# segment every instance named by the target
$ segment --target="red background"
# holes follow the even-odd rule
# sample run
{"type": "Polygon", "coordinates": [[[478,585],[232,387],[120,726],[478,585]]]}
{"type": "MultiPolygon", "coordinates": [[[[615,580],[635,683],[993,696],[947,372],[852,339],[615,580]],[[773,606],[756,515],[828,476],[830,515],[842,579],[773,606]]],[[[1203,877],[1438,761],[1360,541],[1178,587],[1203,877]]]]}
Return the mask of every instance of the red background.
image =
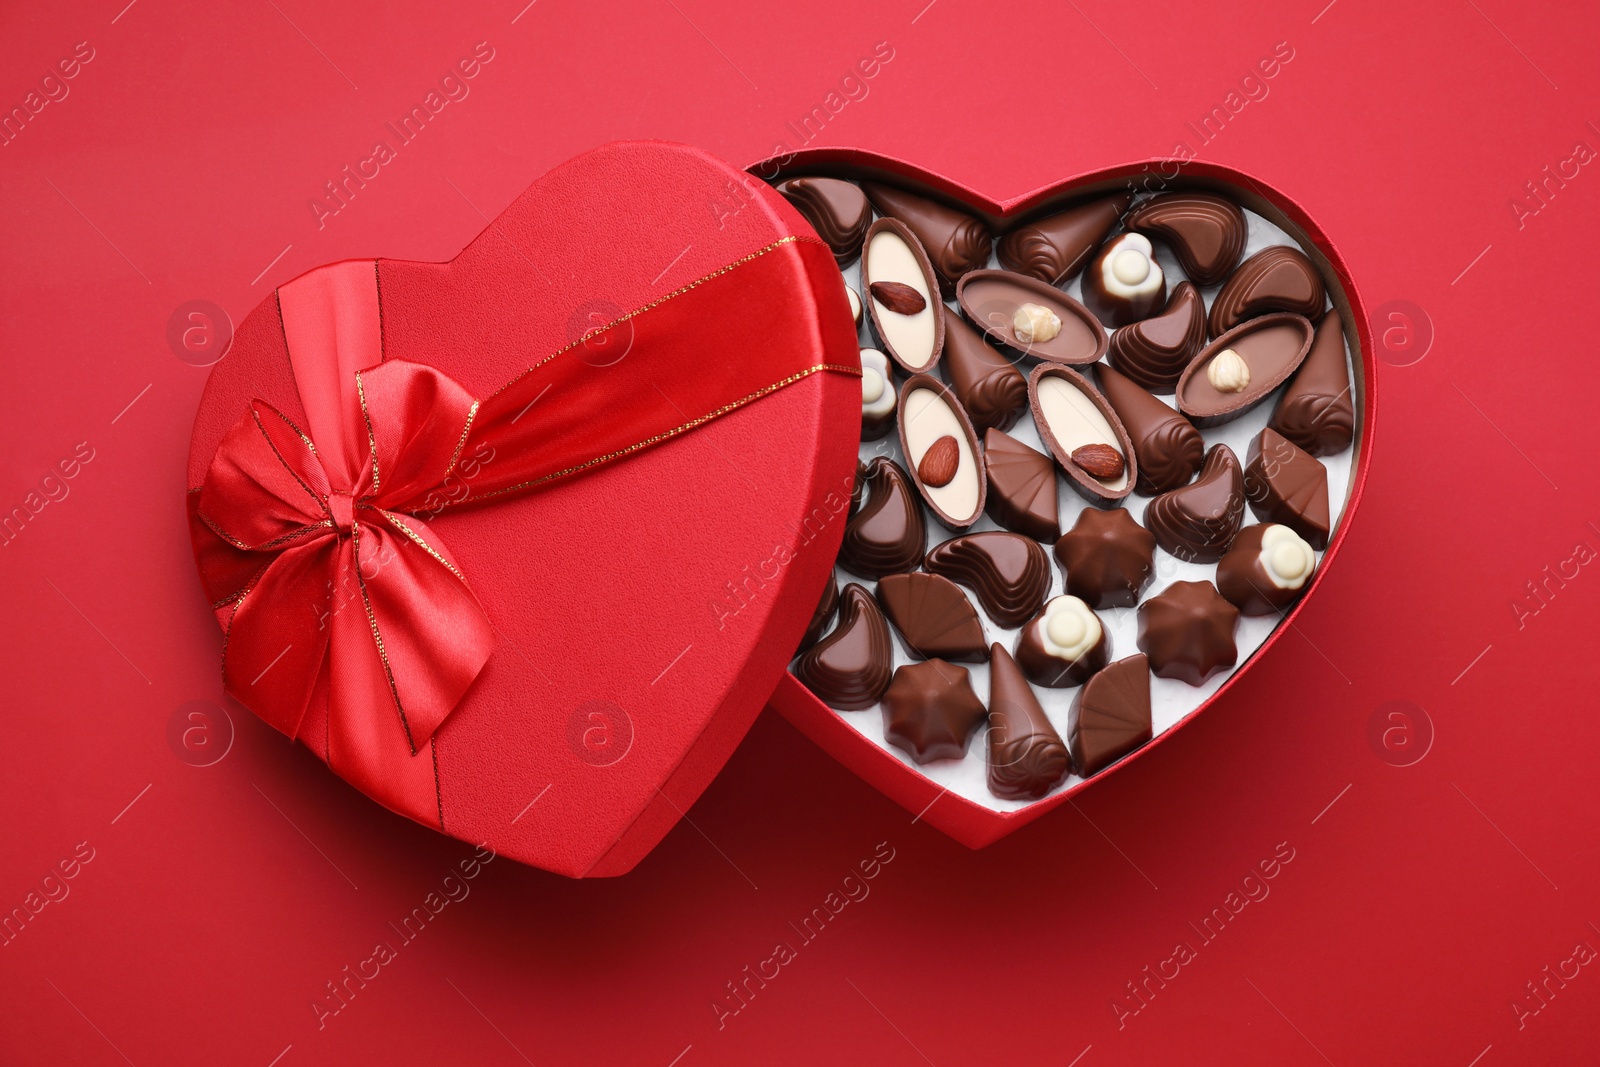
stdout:
{"type": "Polygon", "coordinates": [[[1005,1062],[1447,1063],[1573,1063],[1600,1037],[1600,977],[1587,968],[1533,1000],[1526,986],[1600,938],[1590,675],[1600,583],[1582,563],[1600,543],[1588,421],[1593,402],[1592,271],[1600,182],[1585,166],[1516,213],[1510,202],[1584,143],[1597,148],[1593,12],[1505,3],[1240,2],[1165,11],[1095,0],[1003,10],[978,0],[743,6],[663,0],[612,10],[560,0],[403,8],[280,0],[229,8],[114,0],[93,5],[14,7],[0,15],[0,106],[8,111],[83,39],[95,56],[0,154],[1,511],[19,504],[83,440],[95,456],[0,552],[0,659],[10,756],[0,777],[0,911],[10,913],[86,840],[94,858],[0,952],[0,1062],[95,1064],[1005,1062]],[[1420,363],[1380,366],[1381,417],[1365,498],[1332,581],[1230,695],[1137,765],[983,852],[965,851],[853,778],[770,711],[680,827],[627,878],[574,883],[498,859],[319,1030],[311,1001],[429,894],[471,849],[386,814],[236,707],[232,748],[210,767],[183,762],[167,725],[186,701],[219,699],[218,637],[193,572],[183,527],[184,451],[205,372],[174,357],[166,320],[185,300],[213,300],[238,320],[278,281],[344,256],[446,260],[537,175],[575,152],[624,136],[688,140],[738,163],[768,156],[880,40],[895,55],[812,143],[873,146],[1004,198],[1073,171],[1169,153],[1282,40],[1295,56],[1200,152],[1287,190],[1338,244],[1369,306],[1409,300],[1436,334],[1420,363]],[[306,203],[482,40],[496,51],[469,88],[320,230],[306,203]],[[1408,767],[1368,734],[1374,713],[1394,699],[1425,708],[1432,748],[1408,767]],[[812,943],[791,930],[885,840],[895,857],[812,943]],[[1210,944],[1191,929],[1283,841],[1295,856],[1210,944]],[[712,1003],[783,939],[797,954],[720,1027],[712,1003]],[[1196,956],[1120,1025],[1112,1003],[1182,939],[1196,956]]]}

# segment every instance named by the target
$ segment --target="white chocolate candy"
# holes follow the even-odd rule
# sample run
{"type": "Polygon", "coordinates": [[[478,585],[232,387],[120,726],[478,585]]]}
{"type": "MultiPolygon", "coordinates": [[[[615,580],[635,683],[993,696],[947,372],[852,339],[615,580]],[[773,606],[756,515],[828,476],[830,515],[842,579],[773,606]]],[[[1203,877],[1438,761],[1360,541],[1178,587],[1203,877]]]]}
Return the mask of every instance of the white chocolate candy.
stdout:
{"type": "Polygon", "coordinates": [[[1160,291],[1165,284],[1162,270],[1153,258],[1153,244],[1142,234],[1130,233],[1114,239],[1111,252],[1103,257],[1100,268],[1103,287],[1108,294],[1132,300],[1160,291]]]}
{"type": "Polygon", "coordinates": [[[1099,619],[1084,601],[1076,596],[1062,595],[1053,598],[1046,604],[1040,624],[1040,633],[1044,647],[1051,654],[1070,661],[1076,661],[1092,649],[1100,641],[1103,631],[1099,619]]]}
{"type": "Polygon", "coordinates": [[[874,234],[868,243],[863,260],[863,283],[890,281],[906,284],[923,296],[925,307],[911,316],[893,312],[873,297],[876,325],[881,339],[902,363],[914,370],[925,370],[933,362],[937,317],[942,307],[940,299],[929,290],[919,259],[897,232],[885,229],[874,234]]]}
{"type": "Polygon", "coordinates": [[[853,318],[856,325],[859,326],[861,322],[863,310],[859,296],[853,287],[846,285],[846,289],[853,318]]]}
{"type": "Polygon", "coordinates": [[[1207,379],[1213,388],[1222,393],[1235,393],[1243,391],[1249,386],[1251,379],[1250,369],[1243,357],[1230,347],[1217,354],[1208,364],[1205,371],[1207,379]]]}
{"type": "Polygon", "coordinates": [[[910,470],[918,470],[926,452],[940,438],[950,436],[957,442],[959,459],[956,473],[948,483],[938,487],[923,485],[931,502],[957,524],[964,524],[976,518],[980,500],[981,474],[974,452],[959,418],[941,395],[930,388],[915,388],[906,393],[902,415],[903,442],[910,470]]]}
{"type": "Polygon", "coordinates": [[[1291,529],[1283,525],[1271,524],[1262,532],[1260,555],[1261,566],[1268,579],[1280,590],[1297,590],[1304,586],[1315,567],[1315,557],[1311,546],[1291,529]]]}
{"type": "Polygon", "coordinates": [[[1047,342],[1058,336],[1062,328],[1061,320],[1052,309],[1036,303],[1024,302],[1015,309],[1012,318],[1013,332],[1018,341],[1026,344],[1047,342]]]}
{"type": "MultiPolygon", "coordinates": [[[[1069,455],[1085,444],[1106,444],[1121,454],[1123,449],[1118,437],[1104,415],[1088,396],[1061,375],[1045,375],[1039,379],[1037,390],[1041,412],[1051,434],[1064,454],[1069,455]]],[[[1128,473],[1125,463],[1123,472],[1114,478],[1094,480],[1111,491],[1120,491],[1128,485],[1128,473]]]]}
{"type": "Polygon", "coordinates": [[[875,349],[861,349],[860,354],[862,370],[863,415],[881,419],[894,411],[896,401],[896,395],[890,375],[890,362],[885,354],[875,349]]]}

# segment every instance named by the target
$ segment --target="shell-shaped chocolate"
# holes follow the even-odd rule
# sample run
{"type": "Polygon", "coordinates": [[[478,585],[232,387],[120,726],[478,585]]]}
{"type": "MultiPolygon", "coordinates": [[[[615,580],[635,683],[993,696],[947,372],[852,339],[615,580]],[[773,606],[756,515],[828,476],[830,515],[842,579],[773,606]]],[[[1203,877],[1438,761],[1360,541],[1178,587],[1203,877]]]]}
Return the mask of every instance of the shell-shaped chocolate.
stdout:
{"type": "Polygon", "coordinates": [[[816,608],[799,647],[798,652],[803,652],[814,646],[825,632],[837,613],[839,601],[839,590],[836,578],[830,572],[816,608]]]}
{"type": "Polygon", "coordinates": [[[990,792],[1004,799],[1036,799],[1045,795],[1065,777],[1070,768],[1069,752],[1014,660],[1000,644],[991,648],[987,775],[990,792]]]}
{"type": "Polygon", "coordinates": [[[869,579],[878,579],[888,574],[915,570],[922,561],[926,544],[925,520],[908,475],[898,464],[886,457],[877,457],[867,468],[864,481],[865,499],[861,506],[847,522],[838,559],[840,564],[853,573],[869,579]]]}
{"type": "Polygon", "coordinates": [[[1093,608],[1133,607],[1154,574],[1155,537],[1140,525],[1125,507],[1105,510],[1083,509],[1071,530],[1055,542],[1054,553],[1065,574],[1064,588],[1068,594],[1078,597],[1093,608]]]}
{"type": "Polygon", "coordinates": [[[1138,461],[1138,472],[1135,491],[1147,496],[1169,491],[1186,485],[1203,463],[1205,445],[1201,434],[1188,419],[1115,370],[1105,365],[1096,365],[1095,372],[1100,390],[1122,422],[1128,434],[1138,461]]]}
{"type": "Polygon", "coordinates": [[[1054,541],[1059,534],[1059,509],[1054,464],[1049,457],[993,428],[985,433],[984,451],[987,480],[987,511],[998,525],[1040,541],[1054,541]]]}
{"type": "Polygon", "coordinates": [[[1280,399],[1269,423],[1270,427],[1312,456],[1336,455],[1350,446],[1354,435],[1354,407],[1341,316],[1337,310],[1329,310],[1317,327],[1314,341],[1299,370],[1280,399]]]}
{"type": "Polygon", "coordinates": [[[1138,478],[1137,460],[1126,430],[1105,398],[1079,373],[1058,364],[1040,363],[1029,377],[1030,401],[1035,422],[1041,438],[1076,490],[1091,501],[1102,505],[1114,503],[1126,498],[1138,478]],[[1110,478],[1094,478],[1071,459],[1072,454],[1085,445],[1105,445],[1114,449],[1124,460],[1122,473],[1110,478]]]}
{"type": "Polygon", "coordinates": [[[962,274],[987,265],[993,236],[984,222],[967,213],[894,187],[875,182],[862,184],[863,191],[880,213],[903,223],[918,237],[939,277],[941,291],[945,299],[952,298],[956,281],[962,274]]]}
{"type": "Polygon", "coordinates": [[[1323,464],[1271,429],[1266,427],[1252,442],[1247,456],[1244,486],[1251,509],[1260,520],[1286,525],[1318,551],[1327,547],[1331,526],[1327,471],[1323,464]]]}
{"type": "Polygon", "coordinates": [[[1111,365],[1139,385],[1155,393],[1171,393],[1188,365],[1205,345],[1207,324],[1204,300],[1193,282],[1184,281],[1175,287],[1165,309],[1159,314],[1116,330],[1109,340],[1108,351],[1111,365]]]}
{"type": "Polygon", "coordinates": [[[1274,311],[1289,312],[1307,317],[1318,317],[1323,310],[1326,297],[1325,285],[1320,271],[1302,251],[1292,246],[1274,246],[1262,250],[1244,261],[1231,275],[1213,300],[1209,318],[1209,333],[1214,339],[1246,320],[1274,311]]]}
{"type": "Polygon", "coordinates": [[[1148,656],[1151,670],[1160,677],[1177,679],[1198,687],[1219,671],[1233,667],[1237,661],[1237,649],[1234,636],[1239,616],[1239,610],[1222,597],[1210,582],[1179,581],[1138,606],[1138,647],[1148,656]]]}
{"type": "Polygon", "coordinates": [[[1144,522],[1162,548],[1180,560],[1204,563],[1216,562],[1227,550],[1241,526],[1245,509],[1243,474],[1237,457],[1226,444],[1217,444],[1208,452],[1198,478],[1191,484],[1153,498],[1146,508],[1144,522]]]}
{"type": "Polygon", "coordinates": [[[976,431],[981,433],[991,428],[1009,429],[1027,402],[1026,379],[1012,361],[989,345],[955,312],[944,306],[942,310],[945,321],[945,339],[942,365],[953,389],[966,411],[976,431]]]}
{"type": "Polygon", "coordinates": [[[866,232],[872,221],[871,209],[863,192],[854,184],[845,180],[822,177],[804,177],[785,181],[778,190],[800,213],[829,247],[841,268],[859,258],[866,232]]]}
{"type": "Polygon", "coordinates": [[[970,601],[952,581],[938,574],[918,572],[885,576],[878,584],[875,595],[886,616],[903,639],[908,652],[919,658],[938,658],[955,662],[981,662],[987,659],[988,651],[981,623],[970,601]]]}
{"type": "Polygon", "coordinates": [[[848,584],[840,597],[840,621],[835,629],[799,658],[793,670],[795,677],[827,705],[842,710],[860,710],[876,704],[890,683],[892,650],[888,625],[871,596],[860,584],[848,584]]]}
{"type": "Polygon", "coordinates": [[[1266,314],[1246,320],[1212,341],[1190,364],[1179,381],[1175,394],[1178,407],[1198,426],[1212,426],[1233,420],[1267,397],[1300,365],[1312,343],[1313,329],[1310,322],[1300,315],[1279,312],[1266,314]],[[1224,360],[1232,363],[1232,372],[1224,370],[1224,360]]]}
{"type": "Polygon", "coordinates": [[[956,288],[956,298],[964,317],[984,333],[987,338],[1008,352],[1072,366],[1093,363],[1105,353],[1108,341],[1103,326],[1085,306],[1056,288],[1029,276],[999,270],[975,270],[963,276],[956,288]],[[1046,309],[1053,315],[1059,332],[1045,340],[1023,340],[1016,332],[1013,315],[1023,304],[1033,304],[1046,309]]]}
{"type": "Polygon", "coordinates": [[[1122,659],[1101,670],[1076,694],[1069,710],[1068,742],[1076,772],[1083,777],[1090,777],[1150,740],[1152,736],[1149,661],[1143,654],[1122,659]]]}
{"type": "Polygon", "coordinates": [[[1024,224],[1001,237],[996,249],[998,259],[1007,270],[1033,277],[1053,285],[1063,286],[1080,272],[1095,249],[1104,241],[1132,200],[1131,194],[1119,193],[1094,199],[1024,224]]]}
{"type": "Polygon", "coordinates": [[[1248,226],[1243,210],[1231,201],[1213,194],[1198,192],[1177,192],[1157,195],[1139,203],[1123,219],[1129,230],[1157,238],[1170,247],[1187,277],[1198,285],[1207,287],[1221,283],[1238,264],[1245,248],[1248,226]]]}
{"type": "Polygon", "coordinates": [[[1020,625],[1040,610],[1050,586],[1051,575],[1045,550],[1034,540],[1015,533],[990,531],[960,536],[941,543],[928,552],[924,565],[926,571],[943,576],[972,589],[988,615],[997,625],[1009,629],[1020,625]]]}

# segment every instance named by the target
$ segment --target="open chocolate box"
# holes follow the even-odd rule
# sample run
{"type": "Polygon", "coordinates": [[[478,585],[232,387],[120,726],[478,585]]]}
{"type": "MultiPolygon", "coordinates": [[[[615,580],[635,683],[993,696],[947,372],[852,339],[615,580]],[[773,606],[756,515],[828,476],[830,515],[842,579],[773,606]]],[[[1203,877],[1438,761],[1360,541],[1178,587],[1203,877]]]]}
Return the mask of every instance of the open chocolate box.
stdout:
{"type": "Polygon", "coordinates": [[[894,158],[826,148],[750,167],[788,197],[834,250],[857,313],[864,376],[861,464],[836,573],[772,705],[822,747],[903,806],[973,848],[997,840],[1149,750],[1214,701],[1279,638],[1333,563],[1359,500],[1373,426],[1371,338],[1357,292],[1331,241],[1289,197],[1224,166],[1167,160],[1078,175],[1009,201],[995,201],[894,158]]]}

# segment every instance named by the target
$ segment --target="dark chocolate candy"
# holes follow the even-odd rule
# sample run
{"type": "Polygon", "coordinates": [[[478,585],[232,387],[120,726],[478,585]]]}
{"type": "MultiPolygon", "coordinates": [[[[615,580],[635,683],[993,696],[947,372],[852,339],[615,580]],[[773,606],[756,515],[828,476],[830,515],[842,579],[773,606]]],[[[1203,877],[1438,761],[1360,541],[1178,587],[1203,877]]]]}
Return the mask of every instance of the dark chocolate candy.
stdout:
{"type": "Polygon", "coordinates": [[[1079,273],[1096,247],[1107,237],[1131,202],[1131,194],[1120,193],[1094,199],[1022,225],[1000,238],[996,251],[1000,262],[1007,269],[1058,286],[1064,285],[1079,273]]]}
{"type": "Polygon", "coordinates": [[[1331,526],[1326,468],[1316,459],[1268,427],[1251,442],[1244,482],[1246,497],[1255,516],[1261,521],[1286,525],[1318,550],[1326,548],[1331,526]]]}
{"type": "Polygon", "coordinates": [[[1127,432],[1137,459],[1138,474],[1134,490],[1142,495],[1154,495],[1186,485],[1199,468],[1204,458],[1204,439],[1188,419],[1115,370],[1105,365],[1096,365],[1095,373],[1101,392],[1118,416],[1127,432]]]}
{"type": "Polygon", "coordinates": [[[942,364],[953,390],[965,409],[976,431],[982,432],[992,427],[1010,428],[1027,402],[1026,380],[1013,361],[994,349],[956,313],[943,307],[945,338],[942,364]]]}
{"type": "Polygon", "coordinates": [[[1060,534],[1055,467],[1050,458],[992,427],[985,435],[984,448],[988,488],[987,509],[990,516],[1002,527],[1041,541],[1052,541],[1060,534]]]}
{"type": "Polygon", "coordinates": [[[1061,291],[1032,277],[999,270],[976,270],[965,275],[957,285],[956,298],[965,318],[1007,352],[1069,365],[1093,363],[1105,353],[1108,342],[1104,327],[1086,307],[1061,291]],[[1026,309],[1034,316],[1023,318],[1029,333],[1020,333],[1017,318],[1020,309],[1026,309]]]}
{"type": "Polygon", "coordinates": [[[1137,460],[1126,430],[1109,404],[1088,380],[1071,368],[1047,362],[1037,365],[1029,378],[1030,404],[1039,436],[1068,477],[1070,483],[1082,496],[1099,505],[1113,504],[1127,497],[1138,477],[1137,460]],[[1071,457],[1085,445],[1108,445],[1124,459],[1123,471],[1112,478],[1095,478],[1071,457]]]}
{"type": "Polygon", "coordinates": [[[869,593],[858,584],[850,583],[840,596],[839,623],[834,630],[801,656],[794,667],[794,675],[824,703],[841,710],[860,710],[876,704],[889,684],[892,661],[892,649],[888,625],[869,593]]]}
{"type": "Polygon", "coordinates": [[[1048,559],[1043,548],[1034,540],[1015,533],[991,531],[960,536],[944,542],[928,552],[924,565],[926,570],[960,583],[972,589],[990,618],[999,626],[1009,629],[1020,625],[1040,610],[1050,586],[1051,576],[1048,559]]]}
{"type": "Polygon", "coordinates": [[[1042,798],[1064,778],[1071,767],[1068,751],[1014,660],[1000,644],[991,648],[988,751],[987,770],[989,790],[998,798],[1018,800],[1042,798]]]}
{"type": "Polygon", "coordinates": [[[816,608],[797,652],[803,652],[814,646],[825,632],[837,613],[839,602],[839,591],[837,581],[830,572],[816,608]]]}
{"type": "Polygon", "coordinates": [[[1152,736],[1149,663],[1145,655],[1135,655],[1113,663],[1099,672],[1075,695],[1069,710],[1068,743],[1074,766],[1079,775],[1088,778],[1149,741],[1152,736]]]}
{"type": "Polygon", "coordinates": [[[938,574],[918,573],[887,575],[877,585],[876,596],[885,614],[903,639],[907,649],[913,656],[965,662],[983,662],[987,657],[987,644],[979,618],[970,601],[952,581],[938,574]]]}
{"type": "Polygon", "coordinates": [[[1179,581],[1138,606],[1138,646],[1149,658],[1151,670],[1158,676],[1180,680],[1192,686],[1199,686],[1217,672],[1234,666],[1238,658],[1234,635],[1240,610],[1222,597],[1210,582],[1179,581]]]}
{"type": "Polygon", "coordinates": [[[967,213],[891,186],[867,181],[861,188],[880,213],[903,223],[917,236],[939,276],[940,288],[944,299],[952,299],[956,280],[967,271],[985,267],[989,258],[992,235],[984,223],[967,213]]]}
{"type": "Polygon", "coordinates": [[[969,736],[986,720],[986,710],[972,688],[968,671],[938,658],[897,668],[883,700],[882,710],[886,741],[906,751],[918,765],[941,759],[959,759],[965,756],[969,736]]]}
{"type": "Polygon", "coordinates": [[[1310,347],[1314,331],[1309,321],[1301,316],[1288,313],[1270,313],[1247,320],[1210,343],[1187,367],[1176,388],[1177,405],[1198,426],[1211,426],[1233,420],[1264,399],[1299,366],[1310,347]]]}
{"type": "Polygon", "coordinates": [[[1319,324],[1310,350],[1276,407],[1268,426],[1314,457],[1337,454],[1350,446],[1354,432],[1354,407],[1341,317],[1337,310],[1329,310],[1319,324]]]}
{"type": "Polygon", "coordinates": [[[1248,231],[1245,215],[1239,206],[1221,196],[1199,192],[1177,192],[1158,195],[1140,202],[1123,218],[1127,229],[1159,239],[1170,247],[1187,277],[1198,285],[1209,287],[1220,283],[1237,267],[1245,247],[1248,231]]]}
{"type": "Polygon", "coordinates": [[[1106,327],[1121,327],[1149,316],[1166,304],[1166,282],[1162,270],[1153,257],[1153,245],[1143,234],[1125,233],[1107,242],[1089,263],[1082,280],[1082,302],[1106,327]]]}
{"type": "Polygon", "coordinates": [[[1017,640],[1016,659],[1024,674],[1036,684],[1049,688],[1067,688],[1081,684],[1106,665],[1109,657],[1109,641],[1103,625],[1086,603],[1074,595],[1056,596],[1046,603],[1043,610],[1022,628],[1017,640]]]}
{"type": "Polygon", "coordinates": [[[859,257],[867,230],[872,220],[870,207],[864,194],[855,184],[839,179],[820,177],[790,179],[779,186],[779,190],[800,213],[829,247],[842,268],[859,257]]]}
{"type": "Polygon", "coordinates": [[[919,492],[939,522],[954,531],[968,527],[982,515],[987,492],[981,453],[973,426],[955,393],[946,384],[927,374],[917,374],[908,379],[901,388],[897,414],[901,446],[919,492]],[[930,477],[935,468],[938,476],[930,477]]]}
{"type": "Polygon", "coordinates": [[[896,425],[897,395],[893,380],[890,361],[883,353],[873,349],[860,349],[862,372],[862,440],[877,440],[887,435],[896,425]]]}
{"type": "Polygon", "coordinates": [[[1216,338],[1248,319],[1274,311],[1289,312],[1310,318],[1320,316],[1325,304],[1325,286],[1320,272],[1303,252],[1291,246],[1274,246],[1262,250],[1243,262],[1231,275],[1213,300],[1209,318],[1209,333],[1216,338]]]}
{"type": "Polygon", "coordinates": [[[1111,365],[1141,386],[1154,392],[1166,394],[1173,392],[1184,370],[1205,345],[1207,328],[1205,303],[1199,291],[1192,282],[1184,281],[1174,289],[1165,309],[1159,314],[1118,329],[1110,338],[1108,349],[1111,365]]]}
{"type": "Polygon", "coordinates": [[[908,476],[900,466],[886,457],[877,457],[867,468],[865,480],[866,499],[856,513],[847,522],[838,559],[840,564],[852,572],[866,578],[877,579],[892,573],[913,571],[921,564],[926,544],[926,529],[922,511],[908,476]]]}
{"type": "Polygon", "coordinates": [[[1217,565],[1217,587],[1222,596],[1248,616],[1270,615],[1282,612],[1301,594],[1315,570],[1316,560],[1312,547],[1289,527],[1277,524],[1258,524],[1246,527],[1239,533],[1229,551],[1217,565]]]}
{"type": "Polygon", "coordinates": [[[1054,553],[1065,574],[1064,585],[1066,592],[1083,600],[1092,608],[1133,607],[1154,573],[1155,538],[1148,530],[1138,524],[1126,508],[1104,510],[1084,509],[1072,528],[1055,543],[1054,553]]]}
{"type": "Polygon", "coordinates": [[[908,373],[930,372],[939,362],[944,340],[944,318],[935,296],[939,282],[925,251],[909,228],[895,219],[878,219],[868,229],[862,258],[861,275],[868,322],[882,350],[908,373]],[[874,282],[908,287],[923,299],[923,307],[909,314],[895,311],[871,292],[874,282]]]}
{"type": "Polygon", "coordinates": [[[1242,523],[1245,507],[1243,475],[1236,456],[1228,446],[1219,443],[1208,452],[1198,478],[1191,484],[1153,498],[1146,508],[1144,519],[1146,525],[1162,548],[1180,560],[1203,563],[1216,562],[1226,552],[1242,523]]]}

